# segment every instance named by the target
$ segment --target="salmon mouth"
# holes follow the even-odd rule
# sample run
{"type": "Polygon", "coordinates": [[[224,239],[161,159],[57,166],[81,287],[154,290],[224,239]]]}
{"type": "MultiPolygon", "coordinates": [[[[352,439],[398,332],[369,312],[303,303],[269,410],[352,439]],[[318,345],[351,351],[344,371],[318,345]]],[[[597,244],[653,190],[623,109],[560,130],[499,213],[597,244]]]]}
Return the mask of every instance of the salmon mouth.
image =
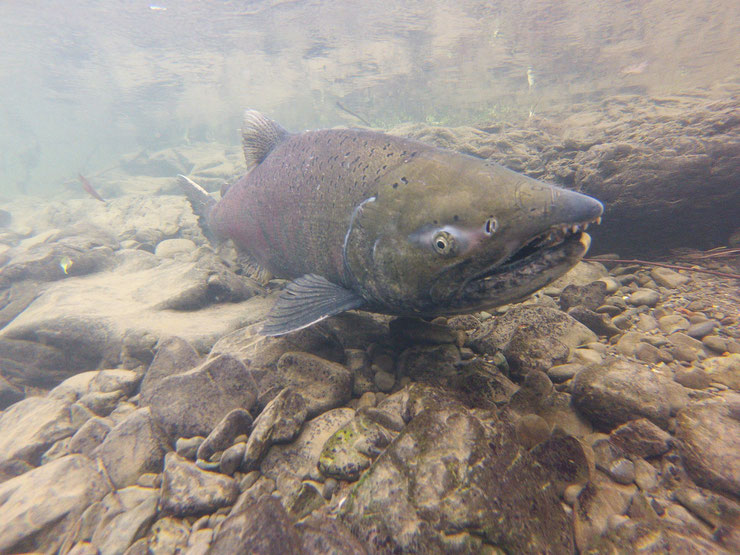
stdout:
{"type": "Polygon", "coordinates": [[[533,237],[503,261],[496,264],[464,282],[453,298],[448,298],[447,307],[450,313],[460,313],[484,310],[522,300],[566,273],[582,259],[590,247],[591,239],[585,230],[590,223],[599,223],[599,218],[591,222],[554,226],[545,232],[533,237]]]}
{"type": "Polygon", "coordinates": [[[504,260],[473,279],[485,279],[506,272],[511,271],[530,262],[534,262],[541,257],[546,258],[561,249],[571,251],[568,247],[582,242],[586,237],[590,246],[590,236],[585,233],[591,223],[601,224],[601,216],[594,221],[575,224],[554,226],[547,231],[536,236],[529,240],[520,248],[504,260]]]}

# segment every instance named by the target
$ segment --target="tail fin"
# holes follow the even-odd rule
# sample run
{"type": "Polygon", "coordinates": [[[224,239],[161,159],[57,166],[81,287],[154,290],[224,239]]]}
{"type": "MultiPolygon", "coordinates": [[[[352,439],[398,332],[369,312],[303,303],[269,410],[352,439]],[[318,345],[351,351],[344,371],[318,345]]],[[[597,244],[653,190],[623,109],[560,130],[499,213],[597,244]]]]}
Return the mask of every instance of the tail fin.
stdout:
{"type": "Polygon", "coordinates": [[[209,229],[207,221],[209,212],[217,202],[205,189],[187,177],[180,174],[178,177],[178,183],[180,187],[190,203],[194,213],[198,218],[198,223],[203,233],[212,244],[218,241],[213,232],[209,229]]]}

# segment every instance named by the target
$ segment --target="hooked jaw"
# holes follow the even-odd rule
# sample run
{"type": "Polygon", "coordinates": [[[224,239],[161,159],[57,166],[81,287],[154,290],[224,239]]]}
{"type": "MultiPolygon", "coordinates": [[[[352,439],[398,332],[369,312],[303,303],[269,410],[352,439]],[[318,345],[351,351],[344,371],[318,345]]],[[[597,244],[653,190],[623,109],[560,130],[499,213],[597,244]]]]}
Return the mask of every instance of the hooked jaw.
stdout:
{"type": "Polygon", "coordinates": [[[592,197],[553,187],[552,196],[553,202],[535,223],[530,235],[519,241],[519,246],[504,259],[499,261],[473,276],[461,284],[455,299],[451,299],[451,312],[461,312],[494,307],[523,299],[561,276],[581,260],[590,247],[590,236],[585,232],[590,224],[600,224],[603,205],[592,197]],[[549,226],[543,225],[542,219],[552,222],[549,226]]]}

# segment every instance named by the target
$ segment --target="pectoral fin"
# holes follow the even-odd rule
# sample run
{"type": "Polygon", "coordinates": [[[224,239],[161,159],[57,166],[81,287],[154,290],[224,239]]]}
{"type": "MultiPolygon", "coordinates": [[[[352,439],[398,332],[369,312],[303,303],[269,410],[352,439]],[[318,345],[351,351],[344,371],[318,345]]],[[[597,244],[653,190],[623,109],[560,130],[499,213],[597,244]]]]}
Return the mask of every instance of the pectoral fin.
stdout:
{"type": "Polygon", "coordinates": [[[364,299],[352,291],[333,283],[318,275],[307,274],[289,283],[280,296],[270,312],[260,333],[267,336],[277,336],[302,329],[331,316],[353,309],[359,308],[365,303],[364,299]]]}

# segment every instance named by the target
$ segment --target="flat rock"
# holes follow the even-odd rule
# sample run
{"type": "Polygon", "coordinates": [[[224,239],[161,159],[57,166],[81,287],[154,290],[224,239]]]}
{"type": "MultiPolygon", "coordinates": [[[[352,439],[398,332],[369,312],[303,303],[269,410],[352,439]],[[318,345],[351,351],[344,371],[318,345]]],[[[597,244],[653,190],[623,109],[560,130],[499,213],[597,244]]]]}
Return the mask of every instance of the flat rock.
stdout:
{"type": "Polygon", "coordinates": [[[0,464],[13,459],[23,460],[32,465],[38,464],[41,456],[51,445],[58,441],[74,434],[76,430],[71,423],[69,410],[70,402],[58,399],[41,397],[29,397],[11,406],[0,415],[0,464]]]}
{"type": "Polygon", "coordinates": [[[241,362],[227,355],[222,355],[206,361],[194,369],[166,377],[152,385],[151,389],[142,392],[142,404],[151,407],[152,414],[173,440],[180,437],[207,436],[226,414],[235,409],[249,410],[254,404],[256,399],[256,385],[251,375],[241,362]]]}
{"type": "Polygon", "coordinates": [[[209,262],[166,260],[154,267],[138,269],[133,261],[125,259],[113,270],[80,277],[68,278],[51,285],[0,332],[0,358],[22,366],[19,378],[31,383],[42,378],[46,387],[54,386],[72,373],[103,367],[116,367],[129,350],[127,342],[130,335],[151,336],[153,340],[174,335],[184,338],[202,352],[208,350],[219,338],[233,330],[262,319],[271,301],[260,296],[246,300],[250,293],[226,286],[226,270],[209,262]]]}
{"type": "Polygon", "coordinates": [[[81,455],[73,454],[58,459],[0,484],[0,512],[3,516],[0,520],[0,552],[29,551],[43,550],[47,552],[56,552],[65,534],[88,506],[102,498],[110,489],[109,483],[93,462],[81,455]]]}
{"type": "Polygon", "coordinates": [[[169,442],[167,437],[153,418],[149,408],[143,408],[134,411],[108,433],[103,441],[93,452],[94,456],[100,458],[108,473],[113,484],[118,488],[134,485],[140,475],[149,472],[157,473],[161,471],[163,458],[169,449],[169,442]]]}
{"type": "Polygon", "coordinates": [[[650,272],[651,277],[655,280],[655,282],[664,287],[671,288],[676,288],[690,281],[690,277],[679,273],[668,268],[654,267],[650,272]]]}
{"type": "Polygon", "coordinates": [[[721,492],[740,497],[740,459],[737,455],[740,451],[740,423],[737,409],[740,403],[736,395],[726,397],[726,402],[717,401],[691,406],[678,413],[676,435],[679,442],[679,450],[688,471],[697,484],[721,492]]]}
{"type": "Polygon", "coordinates": [[[261,470],[263,474],[277,481],[282,473],[286,473],[295,477],[299,480],[307,478],[314,479],[322,479],[317,467],[324,445],[335,432],[350,421],[355,416],[355,411],[349,408],[337,408],[324,413],[306,422],[295,440],[289,444],[283,445],[272,445],[261,463],[261,470]]]}
{"type": "Polygon", "coordinates": [[[680,387],[671,380],[653,372],[638,364],[623,360],[614,360],[605,366],[588,368],[577,374],[573,380],[573,404],[598,427],[606,431],[634,419],[644,417],[661,427],[666,428],[671,413],[670,390],[675,387],[680,387]]]}
{"type": "Polygon", "coordinates": [[[571,553],[574,549],[569,521],[546,471],[518,446],[507,427],[484,422],[459,405],[445,408],[432,408],[419,413],[376,460],[350,492],[340,511],[340,517],[367,546],[370,552],[480,552],[485,543],[499,546],[503,550],[519,553],[540,553],[544,551],[571,553]]]}
{"type": "Polygon", "coordinates": [[[202,470],[193,463],[170,451],[165,458],[161,495],[161,507],[164,512],[179,517],[211,513],[222,507],[232,505],[236,500],[239,494],[239,486],[235,480],[221,474],[202,470]]]}
{"type": "Polygon", "coordinates": [[[288,352],[283,354],[277,362],[276,373],[276,382],[285,387],[290,387],[300,392],[306,403],[307,414],[309,418],[341,405],[350,399],[352,392],[352,373],[344,366],[308,353],[300,352],[288,352]]]}

